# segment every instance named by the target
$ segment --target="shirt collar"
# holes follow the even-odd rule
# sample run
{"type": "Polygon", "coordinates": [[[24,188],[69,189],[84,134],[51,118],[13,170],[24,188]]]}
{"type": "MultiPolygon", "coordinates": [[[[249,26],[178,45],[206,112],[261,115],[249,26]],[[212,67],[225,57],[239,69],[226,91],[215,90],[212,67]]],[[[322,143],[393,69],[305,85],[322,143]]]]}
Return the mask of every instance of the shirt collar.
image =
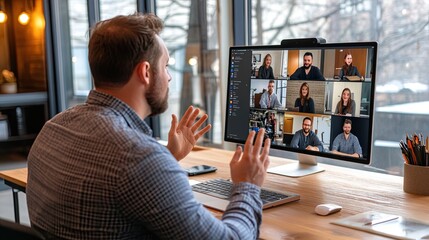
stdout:
{"type": "Polygon", "coordinates": [[[147,125],[145,121],[138,116],[134,110],[125,103],[119,99],[108,94],[100,92],[95,90],[91,90],[89,94],[87,99],[86,104],[91,105],[95,105],[110,108],[116,113],[121,116],[126,120],[128,124],[131,128],[140,129],[144,134],[152,136],[152,129],[147,125]]]}

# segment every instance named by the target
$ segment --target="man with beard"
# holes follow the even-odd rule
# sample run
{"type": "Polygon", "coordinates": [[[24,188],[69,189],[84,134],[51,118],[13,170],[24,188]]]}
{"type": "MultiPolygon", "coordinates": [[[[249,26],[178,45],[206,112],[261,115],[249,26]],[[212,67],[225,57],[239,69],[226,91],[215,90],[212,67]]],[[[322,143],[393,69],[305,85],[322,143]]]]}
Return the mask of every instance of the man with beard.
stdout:
{"type": "Polygon", "coordinates": [[[322,144],[315,133],[311,130],[312,126],[312,122],[311,118],[307,117],[304,117],[302,125],[302,129],[296,132],[295,133],[292,139],[291,143],[291,147],[302,149],[310,150],[314,151],[318,151],[322,152],[323,150],[323,146],[322,144]]]}
{"type": "Polygon", "coordinates": [[[272,109],[274,108],[278,108],[282,107],[282,106],[274,92],[274,86],[275,82],[274,80],[270,80],[268,84],[268,90],[264,92],[261,96],[260,102],[260,107],[263,108],[268,108],[272,109]]]}
{"type": "Polygon", "coordinates": [[[303,66],[298,68],[290,77],[291,80],[325,80],[325,79],[321,72],[319,68],[315,66],[312,66],[313,58],[313,54],[310,52],[306,52],[303,57],[304,62],[303,66]]]}
{"type": "Polygon", "coordinates": [[[352,125],[352,121],[349,119],[345,119],[343,126],[343,133],[340,133],[334,140],[332,146],[332,153],[346,156],[357,157],[362,157],[362,149],[359,142],[358,138],[353,134],[351,133],[352,125]]]}
{"type": "Polygon", "coordinates": [[[270,140],[263,140],[265,132],[262,128],[256,137],[254,130],[250,133],[244,149],[238,147],[230,163],[233,186],[230,203],[221,220],[217,218],[195,200],[186,173],[177,162],[187,156],[200,137],[210,129],[210,125],[201,128],[208,115],[202,116],[198,121],[199,110],[190,106],[180,121],[173,115],[166,148],[159,144],[152,136],[152,131],[144,121],[146,117],[162,113],[167,107],[168,86],[171,79],[168,69],[169,53],[159,34],[163,27],[162,21],[153,14],[142,15],[138,13],[128,16],[120,16],[97,23],[91,33],[89,44],[89,61],[95,89],[90,92],[86,103],[71,108],[59,114],[46,123],[31,148],[28,158],[27,202],[31,225],[48,239],[257,239],[263,211],[260,196],[260,187],[264,182],[269,161],[268,155],[270,140]]]}

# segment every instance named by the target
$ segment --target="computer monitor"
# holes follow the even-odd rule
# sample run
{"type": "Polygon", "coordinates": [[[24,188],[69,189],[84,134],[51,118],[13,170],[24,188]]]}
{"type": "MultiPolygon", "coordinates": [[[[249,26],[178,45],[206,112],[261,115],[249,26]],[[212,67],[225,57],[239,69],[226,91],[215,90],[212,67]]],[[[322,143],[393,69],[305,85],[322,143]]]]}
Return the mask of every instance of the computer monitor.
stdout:
{"type": "Polygon", "coordinates": [[[321,157],[364,164],[369,164],[371,160],[371,150],[373,123],[374,98],[376,75],[377,42],[321,43],[309,44],[305,42],[294,41],[293,44],[262,46],[235,46],[230,48],[227,93],[227,101],[224,139],[229,142],[244,143],[248,134],[252,130],[266,129],[266,137],[271,139],[271,148],[297,153],[299,164],[289,164],[269,169],[268,172],[296,177],[323,171],[317,164],[317,158],[321,157]]]}

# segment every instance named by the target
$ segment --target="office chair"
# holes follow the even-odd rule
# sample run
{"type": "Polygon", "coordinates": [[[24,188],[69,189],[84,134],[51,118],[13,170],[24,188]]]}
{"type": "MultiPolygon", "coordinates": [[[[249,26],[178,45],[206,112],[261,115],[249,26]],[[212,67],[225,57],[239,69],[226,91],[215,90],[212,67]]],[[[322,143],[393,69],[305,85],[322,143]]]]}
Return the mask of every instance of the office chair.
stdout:
{"type": "Polygon", "coordinates": [[[18,223],[11,222],[6,220],[0,219],[0,233],[1,239],[10,239],[31,240],[37,240],[44,239],[44,237],[39,233],[35,230],[28,226],[18,224],[18,223]]]}

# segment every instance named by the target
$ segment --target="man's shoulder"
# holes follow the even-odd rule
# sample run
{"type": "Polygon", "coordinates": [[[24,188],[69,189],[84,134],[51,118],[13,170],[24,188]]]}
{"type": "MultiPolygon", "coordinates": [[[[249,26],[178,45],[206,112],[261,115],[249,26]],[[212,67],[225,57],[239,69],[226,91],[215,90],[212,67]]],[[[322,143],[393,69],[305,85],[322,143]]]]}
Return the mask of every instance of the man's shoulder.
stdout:
{"type": "Polygon", "coordinates": [[[357,136],[350,132],[350,137],[351,137],[356,140],[358,140],[357,136]]]}
{"type": "Polygon", "coordinates": [[[339,139],[344,139],[344,135],[342,131],[341,133],[340,133],[336,136],[334,140],[336,139],[341,140],[339,139]]]}
{"type": "Polygon", "coordinates": [[[340,134],[339,134],[336,136],[335,137],[333,141],[333,144],[337,143],[337,145],[340,140],[340,134]]]}
{"type": "Polygon", "coordinates": [[[312,66],[312,67],[314,71],[319,71],[320,73],[320,71],[319,67],[315,66],[312,66]]]}
{"type": "Polygon", "coordinates": [[[302,135],[303,130],[301,129],[297,131],[296,131],[294,136],[295,138],[295,134],[298,138],[301,134],[302,135]]]}
{"type": "Polygon", "coordinates": [[[304,66],[300,66],[302,67],[299,67],[295,70],[294,74],[298,73],[302,73],[304,70],[304,66]]]}
{"type": "Polygon", "coordinates": [[[60,112],[54,116],[50,119],[51,121],[63,117],[72,115],[73,113],[77,111],[81,111],[85,105],[86,104],[79,104],[66,109],[64,111],[60,112]]]}

